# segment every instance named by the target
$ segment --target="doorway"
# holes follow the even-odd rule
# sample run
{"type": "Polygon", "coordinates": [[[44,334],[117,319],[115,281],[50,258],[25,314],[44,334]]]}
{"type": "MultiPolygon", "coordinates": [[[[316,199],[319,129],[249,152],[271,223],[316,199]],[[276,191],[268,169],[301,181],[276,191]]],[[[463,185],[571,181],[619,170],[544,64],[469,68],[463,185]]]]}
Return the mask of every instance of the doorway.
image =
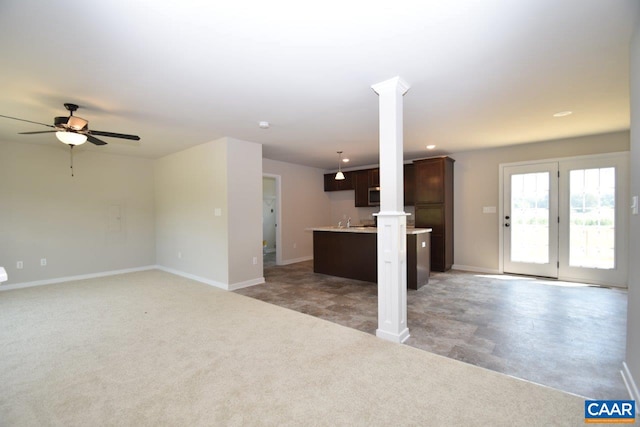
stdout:
{"type": "Polygon", "coordinates": [[[263,174],[263,207],[262,211],[263,229],[263,256],[265,265],[281,265],[280,231],[279,229],[280,219],[280,176],[277,175],[263,174]]]}
{"type": "Polygon", "coordinates": [[[628,242],[626,237],[628,225],[627,201],[628,197],[628,153],[615,153],[606,155],[589,156],[551,161],[501,165],[501,271],[507,273],[538,276],[620,287],[626,287],[628,242]]]}

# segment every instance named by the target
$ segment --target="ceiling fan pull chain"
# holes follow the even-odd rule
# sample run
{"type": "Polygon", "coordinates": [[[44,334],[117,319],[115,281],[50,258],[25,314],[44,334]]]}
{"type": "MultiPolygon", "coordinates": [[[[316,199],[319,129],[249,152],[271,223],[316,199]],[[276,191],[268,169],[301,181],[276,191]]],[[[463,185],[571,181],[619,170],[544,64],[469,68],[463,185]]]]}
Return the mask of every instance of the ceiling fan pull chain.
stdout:
{"type": "Polygon", "coordinates": [[[73,164],[73,149],[74,145],[69,145],[70,149],[70,162],[71,176],[74,177],[73,164]]]}

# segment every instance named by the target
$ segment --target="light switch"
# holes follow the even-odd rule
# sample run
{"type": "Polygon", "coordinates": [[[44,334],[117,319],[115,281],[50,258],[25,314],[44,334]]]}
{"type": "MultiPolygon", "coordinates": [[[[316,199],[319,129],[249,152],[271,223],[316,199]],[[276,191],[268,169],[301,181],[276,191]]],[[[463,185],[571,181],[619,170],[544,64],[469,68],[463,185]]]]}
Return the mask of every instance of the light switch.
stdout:
{"type": "Polygon", "coordinates": [[[494,206],[484,206],[483,209],[483,213],[487,214],[488,213],[496,213],[496,207],[494,206]]]}
{"type": "Polygon", "coordinates": [[[632,202],[631,207],[633,216],[638,214],[638,196],[632,196],[632,202]]]}
{"type": "Polygon", "coordinates": [[[221,208],[215,208],[214,211],[214,215],[218,217],[221,216],[221,208]]]}

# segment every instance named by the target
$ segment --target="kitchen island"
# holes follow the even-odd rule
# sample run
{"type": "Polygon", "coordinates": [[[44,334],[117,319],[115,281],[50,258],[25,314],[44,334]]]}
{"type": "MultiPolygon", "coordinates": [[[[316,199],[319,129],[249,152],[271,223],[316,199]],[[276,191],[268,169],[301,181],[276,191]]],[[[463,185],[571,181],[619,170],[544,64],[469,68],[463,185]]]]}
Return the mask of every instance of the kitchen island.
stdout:
{"type": "MultiPolygon", "coordinates": [[[[342,227],[328,226],[322,227],[308,228],[313,234],[314,272],[341,277],[377,283],[377,227],[342,227]]],[[[407,287],[413,289],[419,289],[428,283],[430,271],[430,235],[431,229],[407,227],[406,234],[407,270],[407,287]]]]}

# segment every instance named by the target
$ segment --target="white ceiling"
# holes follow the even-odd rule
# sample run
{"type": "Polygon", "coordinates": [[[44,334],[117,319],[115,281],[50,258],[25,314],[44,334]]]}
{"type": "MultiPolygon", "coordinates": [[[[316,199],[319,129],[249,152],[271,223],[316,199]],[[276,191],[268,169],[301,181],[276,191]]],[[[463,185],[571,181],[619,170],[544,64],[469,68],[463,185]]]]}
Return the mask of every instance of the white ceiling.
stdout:
{"type": "MultiPolygon", "coordinates": [[[[91,129],[141,135],[141,143],[105,138],[110,144],[101,148],[86,144],[77,148],[154,158],[225,136],[262,143],[264,157],[328,169],[337,168],[337,150],[343,150],[354,166],[378,163],[378,98],[369,86],[398,75],[412,86],[404,98],[405,124],[404,143],[406,159],[473,149],[621,130],[629,128],[628,48],[634,22],[640,9],[638,0],[480,0],[362,1],[324,0],[320,2],[289,1],[133,0],[84,1],[1,0],[0,9],[0,114],[51,124],[54,116],[66,115],[64,101],[81,105],[77,115],[88,120],[91,129]],[[572,110],[574,115],[553,119],[553,112],[572,110]],[[271,129],[259,129],[258,121],[270,121],[271,129]],[[437,144],[437,150],[427,153],[426,144],[437,144]]],[[[0,140],[60,145],[53,135],[15,135],[19,132],[47,130],[41,126],[0,118],[0,140]]]]}

